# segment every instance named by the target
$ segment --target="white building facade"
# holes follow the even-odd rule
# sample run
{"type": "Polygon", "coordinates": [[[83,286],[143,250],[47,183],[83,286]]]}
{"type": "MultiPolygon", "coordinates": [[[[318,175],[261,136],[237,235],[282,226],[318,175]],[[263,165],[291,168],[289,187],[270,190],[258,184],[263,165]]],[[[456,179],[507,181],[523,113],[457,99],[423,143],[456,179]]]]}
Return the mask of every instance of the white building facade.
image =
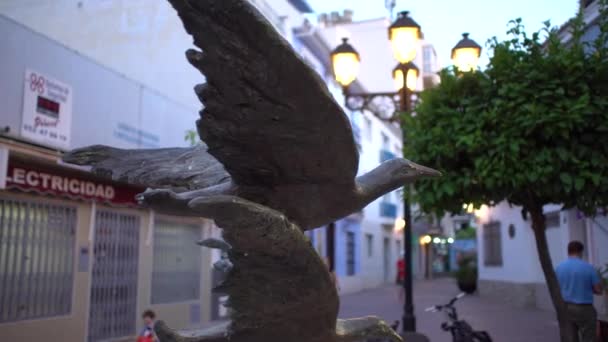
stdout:
{"type": "MultiPolygon", "coordinates": [[[[396,88],[392,77],[392,70],[397,65],[388,38],[388,28],[391,22],[389,18],[383,18],[354,22],[352,20],[353,11],[346,10],[342,13],[319,14],[317,25],[314,29],[332,49],[339,45],[343,38],[349,38],[348,42],[358,51],[361,59],[359,74],[356,81],[350,86],[355,92],[395,92],[396,88]]],[[[362,211],[360,264],[362,271],[360,275],[347,280],[351,289],[361,289],[396,282],[397,270],[396,263],[404,251],[403,238],[403,208],[402,191],[398,190],[383,196],[370,204],[362,211]]],[[[395,157],[402,157],[402,132],[398,126],[382,121],[370,112],[364,111],[350,114],[360,133],[361,148],[360,154],[359,175],[370,171],[386,160],[395,157]]],[[[432,81],[428,85],[436,84],[438,78],[433,76],[439,69],[436,54],[423,54],[423,49],[430,49],[434,52],[432,45],[427,42],[421,42],[414,62],[421,70],[416,91],[421,91],[424,87],[423,75],[431,77],[432,81]]],[[[418,234],[414,234],[414,250],[413,271],[416,276],[421,276],[423,267],[419,259],[418,234]]]]}

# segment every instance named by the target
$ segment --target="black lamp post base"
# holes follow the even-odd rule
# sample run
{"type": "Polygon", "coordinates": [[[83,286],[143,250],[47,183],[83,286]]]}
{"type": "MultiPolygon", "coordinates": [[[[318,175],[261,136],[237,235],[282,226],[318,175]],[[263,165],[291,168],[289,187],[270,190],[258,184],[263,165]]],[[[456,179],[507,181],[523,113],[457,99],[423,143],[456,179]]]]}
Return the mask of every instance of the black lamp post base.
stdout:
{"type": "Polygon", "coordinates": [[[415,332],[416,330],[416,318],[413,314],[408,314],[407,311],[406,312],[402,318],[402,330],[404,333],[409,332],[415,332]]]}

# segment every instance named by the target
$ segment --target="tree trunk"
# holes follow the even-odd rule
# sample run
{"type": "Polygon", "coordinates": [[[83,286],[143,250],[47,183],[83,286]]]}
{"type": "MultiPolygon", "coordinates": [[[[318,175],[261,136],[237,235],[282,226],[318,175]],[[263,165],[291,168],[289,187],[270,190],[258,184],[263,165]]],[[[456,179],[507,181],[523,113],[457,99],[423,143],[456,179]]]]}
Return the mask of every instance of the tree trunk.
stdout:
{"type": "Polygon", "coordinates": [[[534,233],[539,259],[554,308],[555,308],[559,325],[561,342],[575,342],[578,340],[575,336],[572,327],[568,322],[568,315],[566,305],[562,297],[560,287],[554,270],[549,251],[546,235],[546,224],[545,217],[543,213],[542,205],[534,205],[533,208],[526,208],[530,214],[532,221],[532,228],[534,233]]]}

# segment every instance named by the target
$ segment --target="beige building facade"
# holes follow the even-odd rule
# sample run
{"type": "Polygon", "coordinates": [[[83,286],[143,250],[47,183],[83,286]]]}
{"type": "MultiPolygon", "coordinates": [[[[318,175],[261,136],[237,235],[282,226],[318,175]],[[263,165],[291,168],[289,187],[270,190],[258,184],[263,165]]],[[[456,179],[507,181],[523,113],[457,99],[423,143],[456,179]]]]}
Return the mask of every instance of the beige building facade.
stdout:
{"type": "Polygon", "coordinates": [[[175,328],[184,329],[199,327],[212,319],[211,279],[211,251],[197,246],[196,241],[217,233],[210,221],[160,215],[138,206],[127,198],[141,189],[96,178],[89,173],[60,164],[57,153],[2,138],[0,142],[1,169],[3,184],[0,194],[0,271],[0,341],[95,341],[111,339],[132,340],[142,326],[140,315],[146,309],[153,309],[159,317],[175,328]],[[87,192],[87,188],[100,190],[87,192]]]}

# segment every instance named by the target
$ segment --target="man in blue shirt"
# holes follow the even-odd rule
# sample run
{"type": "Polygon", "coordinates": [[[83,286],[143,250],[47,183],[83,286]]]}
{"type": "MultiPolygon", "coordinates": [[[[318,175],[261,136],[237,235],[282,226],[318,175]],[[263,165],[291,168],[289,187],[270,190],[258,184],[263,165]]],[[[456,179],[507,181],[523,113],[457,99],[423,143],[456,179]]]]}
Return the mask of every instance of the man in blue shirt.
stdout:
{"type": "Polygon", "coordinates": [[[584,248],[583,244],[578,241],[571,241],[568,245],[568,259],[560,264],[556,269],[557,276],[563,298],[566,303],[570,322],[578,336],[578,340],[582,342],[593,342],[595,335],[597,320],[597,314],[593,306],[593,294],[602,295],[601,283],[597,272],[592,265],[582,260],[582,255],[584,248]]]}

